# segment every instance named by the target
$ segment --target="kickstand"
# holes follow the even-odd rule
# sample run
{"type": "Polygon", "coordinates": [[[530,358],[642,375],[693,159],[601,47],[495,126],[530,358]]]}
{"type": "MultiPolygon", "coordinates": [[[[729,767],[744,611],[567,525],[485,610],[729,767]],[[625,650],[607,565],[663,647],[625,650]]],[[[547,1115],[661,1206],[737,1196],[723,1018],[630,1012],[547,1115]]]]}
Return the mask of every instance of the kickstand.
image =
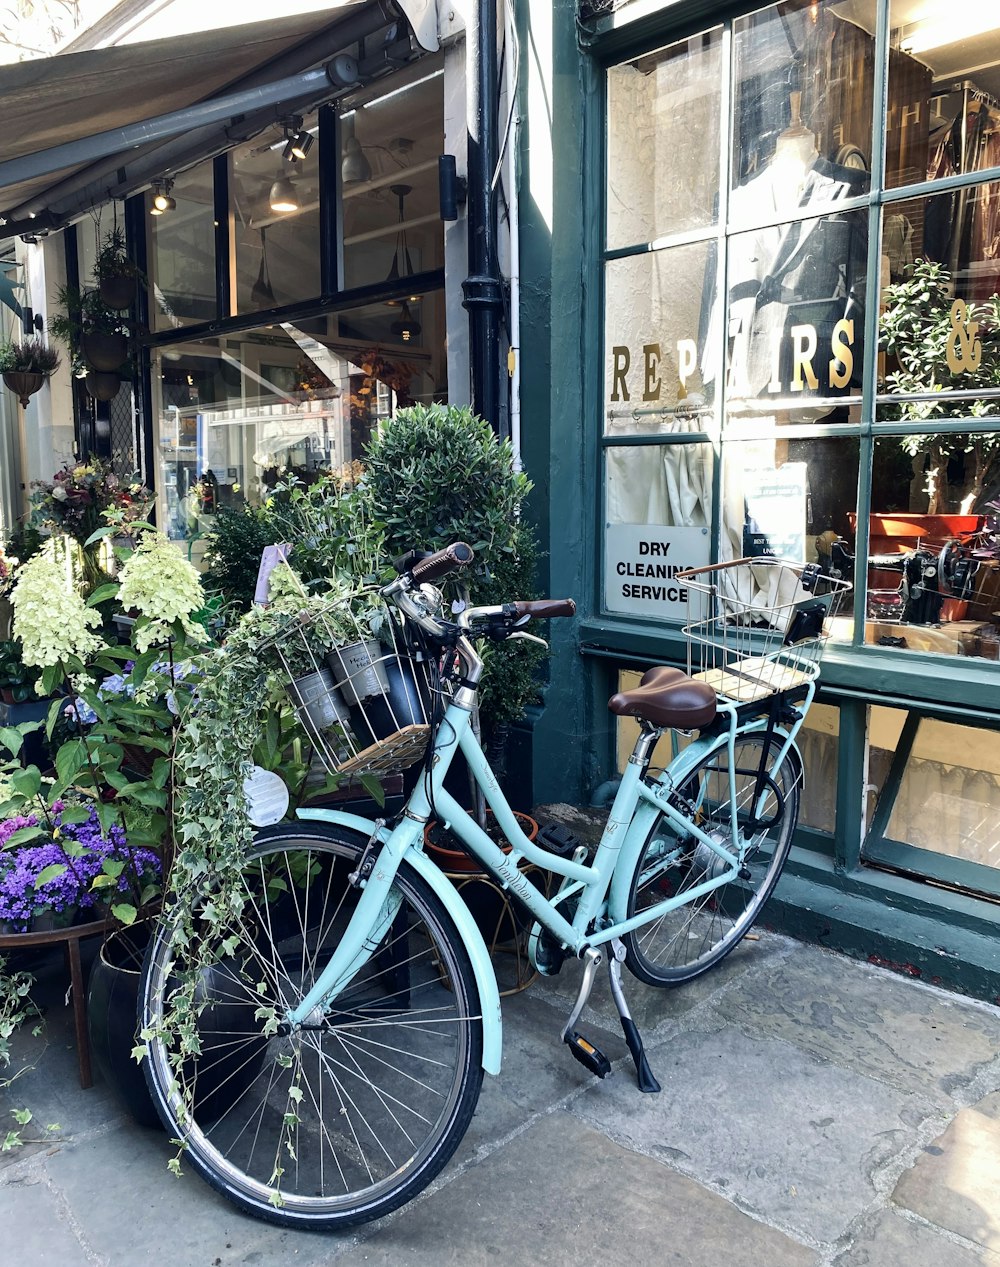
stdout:
{"type": "Polygon", "coordinates": [[[608,959],[610,987],[615,1004],[619,1014],[626,1042],[636,1067],[638,1087],[642,1093],[658,1093],[662,1088],[652,1073],[645,1054],[642,1039],[628,1008],[621,985],[621,966],[626,954],[625,946],[620,939],[614,938],[611,943],[611,954],[608,959]]]}

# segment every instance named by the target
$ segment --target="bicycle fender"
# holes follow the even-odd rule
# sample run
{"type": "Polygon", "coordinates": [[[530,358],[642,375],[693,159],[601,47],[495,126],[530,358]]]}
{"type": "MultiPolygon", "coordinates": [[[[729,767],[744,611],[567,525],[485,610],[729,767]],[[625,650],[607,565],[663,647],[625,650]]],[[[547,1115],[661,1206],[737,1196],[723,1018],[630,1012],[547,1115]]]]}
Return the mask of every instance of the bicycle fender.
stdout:
{"type": "MultiPolygon", "coordinates": [[[[502,1023],[500,997],[496,977],[483,936],[458,892],[436,864],[419,850],[409,849],[402,861],[419,874],[432,889],[456,925],[469,955],[479,994],[483,1027],[483,1068],[488,1074],[499,1075],[502,1059],[502,1023]]],[[[372,820],[344,811],[321,809],[303,809],[297,811],[297,818],[322,821],[345,827],[369,840],[375,826],[372,820]]],[[[391,833],[386,826],[380,830],[380,838],[386,841],[391,833]]]]}

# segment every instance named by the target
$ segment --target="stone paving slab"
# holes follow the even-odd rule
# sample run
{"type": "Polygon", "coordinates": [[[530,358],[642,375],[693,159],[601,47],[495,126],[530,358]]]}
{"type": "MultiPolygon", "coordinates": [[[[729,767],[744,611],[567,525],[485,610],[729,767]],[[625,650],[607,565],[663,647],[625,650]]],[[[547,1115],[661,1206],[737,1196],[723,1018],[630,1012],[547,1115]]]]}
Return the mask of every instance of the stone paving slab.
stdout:
{"type": "Polygon", "coordinates": [[[913,1098],[884,1084],[816,1059],[788,1043],[748,1037],[734,1026],[717,1032],[688,1032],[652,1047],[648,1057],[664,1089],[660,1095],[641,1095],[630,1078],[618,1076],[574,1101],[569,1111],[626,1146],[668,1162],[755,1212],[761,1218],[817,1242],[835,1242],[876,1197],[873,1174],[900,1150],[923,1115],[913,1098]]]}
{"type": "Polygon", "coordinates": [[[70,1225],[67,1211],[39,1177],[0,1187],[0,1228],[4,1229],[0,1243],[0,1261],[21,1267],[91,1267],[91,1261],[76,1237],[70,1225]]]}
{"type": "Polygon", "coordinates": [[[1000,1011],[907,980],[819,948],[796,945],[794,956],[781,961],[769,960],[762,971],[744,976],[738,990],[729,991],[717,1004],[720,1015],[749,1031],[786,1041],[815,1056],[899,1087],[933,1095],[941,1105],[967,1088],[981,1071],[992,1065],[1000,1082],[1000,1011]]]}
{"type": "Polygon", "coordinates": [[[994,1092],[973,1106],[961,1110],[940,1137],[924,1149],[913,1166],[900,1177],[893,1194],[893,1201],[926,1219],[1000,1255],[1000,1092],[994,1092]]]}
{"type": "Polygon", "coordinates": [[[881,1211],[857,1233],[853,1245],[833,1259],[832,1267],[949,1267],[1000,1267],[1000,1256],[981,1248],[970,1248],[945,1237],[942,1233],[923,1224],[888,1211],[881,1211]]]}
{"type": "Polygon", "coordinates": [[[532,1267],[560,1267],[580,1263],[628,1263],[633,1267],[715,1267],[729,1261],[743,1267],[818,1267],[819,1259],[811,1249],[741,1213],[727,1201],[653,1159],[625,1150],[564,1112],[550,1114],[439,1191],[387,1220],[374,1236],[358,1246],[351,1261],[377,1267],[482,1267],[506,1262],[532,1267]]]}

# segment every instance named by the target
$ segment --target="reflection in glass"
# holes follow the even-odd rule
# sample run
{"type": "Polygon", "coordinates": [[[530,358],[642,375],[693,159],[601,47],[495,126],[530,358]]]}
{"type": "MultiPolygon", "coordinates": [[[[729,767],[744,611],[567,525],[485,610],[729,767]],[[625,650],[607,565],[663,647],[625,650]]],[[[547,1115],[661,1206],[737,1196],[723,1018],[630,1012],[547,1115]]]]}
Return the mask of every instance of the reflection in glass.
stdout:
{"type": "Polygon", "coordinates": [[[390,331],[397,314],[382,304],[343,312],[175,346],[157,352],[153,367],[154,411],[157,420],[159,522],[172,538],[194,540],[209,531],[219,507],[256,503],[282,472],[291,472],[308,482],[319,469],[335,469],[360,458],[374,427],[399,406],[448,399],[443,294],[436,292],[419,296],[425,324],[420,347],[405,346],[390,331]]]}
{"type": "MultiPolygon", "coordinates": [[[[760,228],[729,239],[726,390],[728,410],[780,417],[780,421],[848,421],[847,415],[828,416],[859,398],[863,357],[868,231],[867,211],[861,210],[760,228]]],[[[809,173],[802,195],[804,204],[814,193],[818,201],[827,201],[837,188],[847,191],[849,183],[814,170],[809,173]]],[[[706,366],[706,383],[717,381],[718,365],[706,366]]],[[[765,172],[757,181],[769,182],[771,172],[765,172]]]]}
{"type": "MultiPolygon", "coordinates": [[[[161,215],[145,217],[149,234],[150,318],[153,330],[162,331],[213,320],[217,317],[215,257],[214,194],[213,163],[208,161],[176,176],[171,189],[175,207],[161,215]]],[[[151,208],[150,195],[147,195],[147,211],[151,208]]]]}
{"type": "Polygon", "coordinates": [[[608,71],[608,139],[607,239],[610,249],[656,239],[660,236],[708,226],[718,218],[719,136],[721,117],[721,33],[716,29],[639,58],[608,71]]]}
{"type": "MultiPolygon", "coordinates": [[[[730,218],[733,223],[772,219],[799,205],[800,191],[806,173],[814,168],[842,183],[849,179],[855,193],[867,190],[871,156],[874,56],[875,0],[802,0],[773,6],[739,20],[734,27],[736,79],[734,105],[733,189],[744,193],[730,205],[730,218]],[[781,179],[760,180],[775,164],[782,173],[781,179]]],[[[838,196],[833,189],[816,188],[813,198],[817,203],[820,192],[838,196]]]]}
{"type": "Polygon", "coordinates": [[[832,834],[835,830],[838,765],[839,708],[828,704],[813,702],[795,741],[802,755],[805,772],[805,782],[810,794],[801,798],[799,825],[832,834]]]}
{"type": "Polygon", "coordinates": [[[890,53],[888,93],[886,185],[892,187],[1000,166],[1000,100],[1000,21],[995,6],[976,0],[892,0],[890,7],[890,53]]]}
{"type": "MultiPolygon", "coordinates": [[[[343,286],[347,289],[396,279],[391,271],[396,258],[398,278],[408,271],[418,273],[444,267],[444,233],[439,208],[437,159],[444,149],[443,78],[438,72],[393,92],[391,79],[384,82],[384,97],[345,111],[341,116],[341,190],[343,218],[343,286]],[[397,250],[399,233],[405,233],[408,256],[401,258],[397,250]]],[[[418,325],[422,319],[407,296],[412,318],[418,325]]]]}
{"type": "Polygon", "coordinates": [[[318,114],[314,112],[306,117],[277,123],[249,143],[231,151],[230,185],[236,270],[236,312],[252,312],[317,297],[321,288],[318,268],[320,228],[319,199],[320,193],[319,146],[308,145],[301,157],[295,157],[288,140],[299,133],[314,140],[318,130],[318,114]]]}
{"type": "Polygon", "coordinates": [[[1000,733],[926,718],[921,719],[910,749],[898,758],[904,762],[898,787],[888,780],[889,771],[899,752],[905,714],[899,710],[873,706],[869,715],[869,776],[878,794],[871,813],[887,793],[894,796],[883,834],[891,840],[993,867],[1000,866],[1000,733]]]}
{"type": "Polygon", "coordinates": [[[605,335],[605,416],[608,435],[674,431],[676,418],[699,423],[694,429],[705,430],[711,415],[703,394],[699,345],[712,294],[705,286],[714,284],[714,249],[704,242],[611,261],[606,264],[605,335]]]}

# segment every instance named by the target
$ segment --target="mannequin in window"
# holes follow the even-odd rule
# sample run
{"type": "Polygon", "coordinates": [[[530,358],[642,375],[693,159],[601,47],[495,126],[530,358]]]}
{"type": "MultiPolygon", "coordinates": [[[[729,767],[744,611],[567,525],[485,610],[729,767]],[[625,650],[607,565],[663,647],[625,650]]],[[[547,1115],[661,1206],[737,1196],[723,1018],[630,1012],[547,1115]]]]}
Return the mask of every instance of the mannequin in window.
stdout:
{"type": "Polygon", "coordinates": [[[808,173],[819,157],[814,133],[803,124],[801,118],[801,92],[794,91],[789,94],[791,122],[777,137],[774,154],[768,167],[774,188],[787,190],[790,196],[789,205],[798,205],[804,189],[808,173]]]}

